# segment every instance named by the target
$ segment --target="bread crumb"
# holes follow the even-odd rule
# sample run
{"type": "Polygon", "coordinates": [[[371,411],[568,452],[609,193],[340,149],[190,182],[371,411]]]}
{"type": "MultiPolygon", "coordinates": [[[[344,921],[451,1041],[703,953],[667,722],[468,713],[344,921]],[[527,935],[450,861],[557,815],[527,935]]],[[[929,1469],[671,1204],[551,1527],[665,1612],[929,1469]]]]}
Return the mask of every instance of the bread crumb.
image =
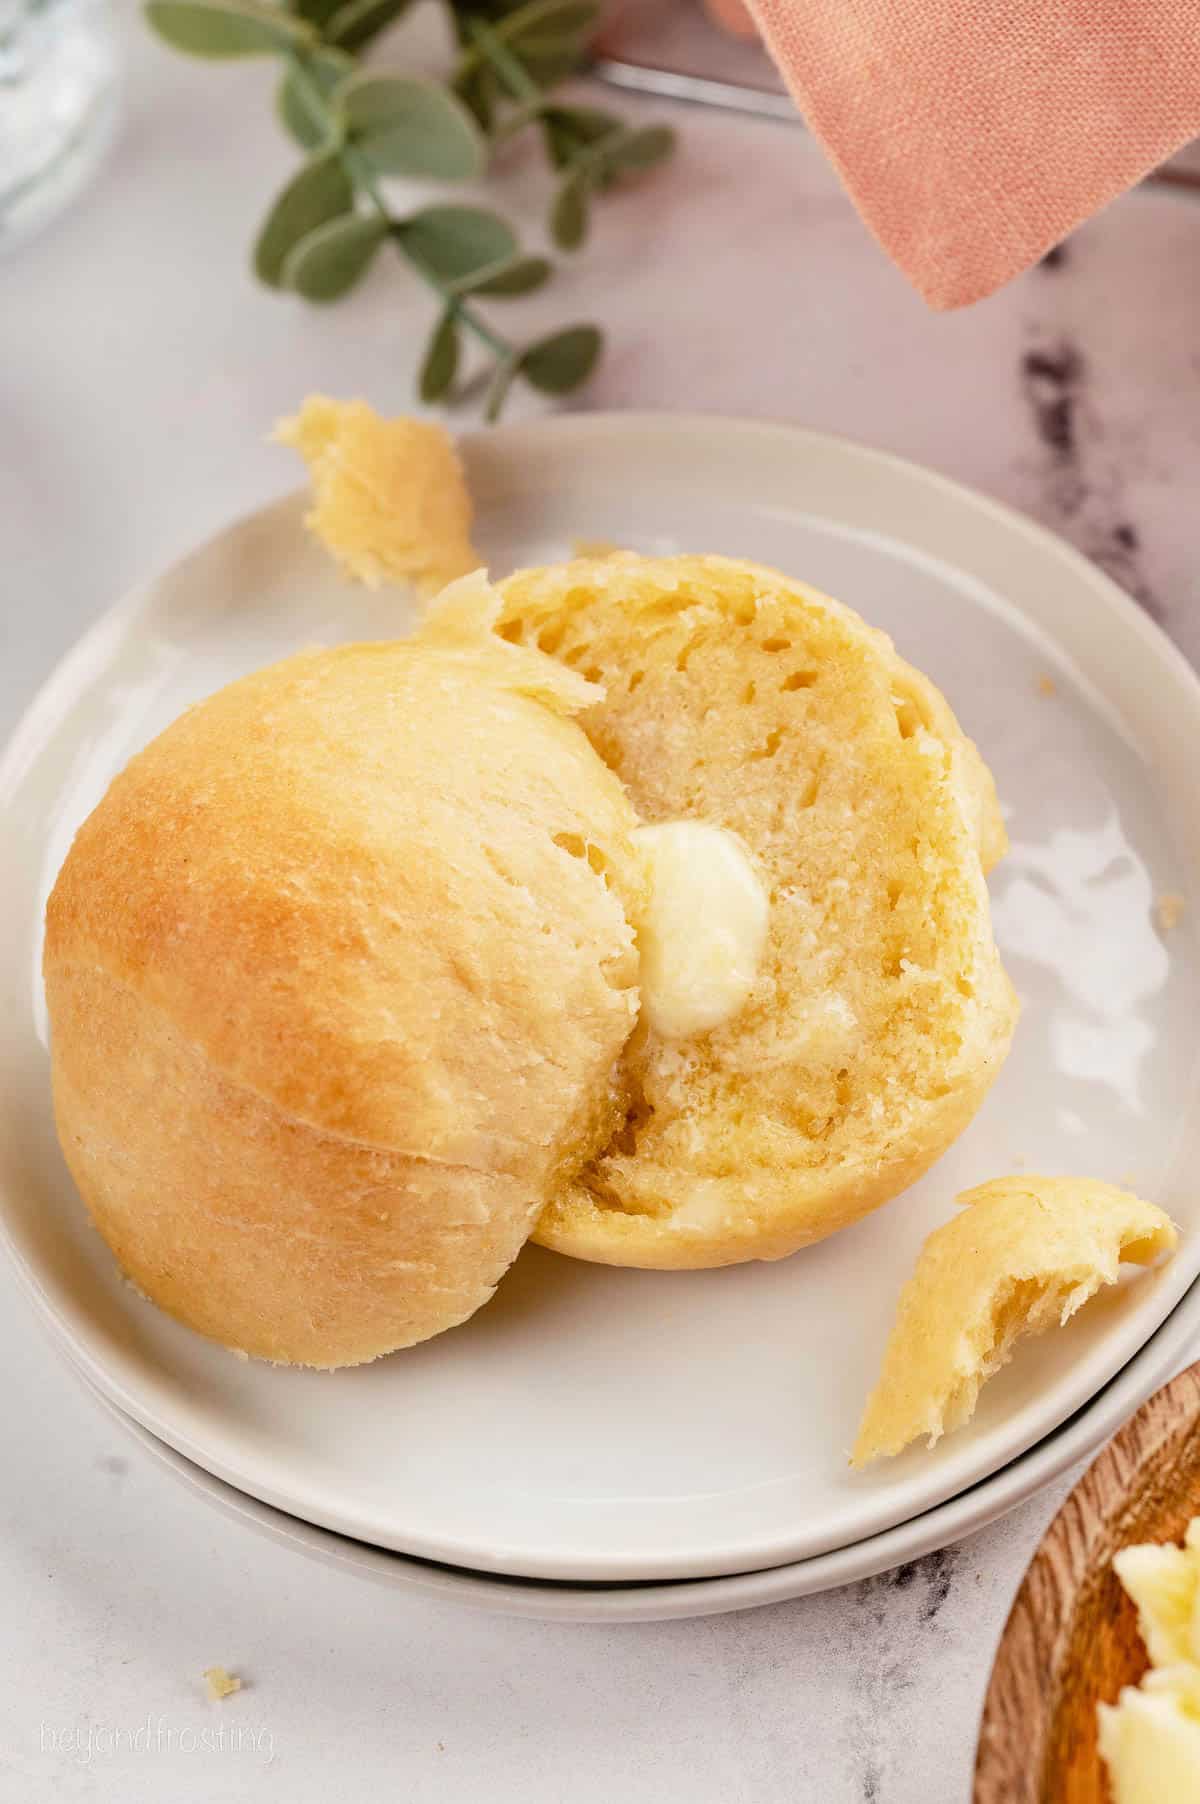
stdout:
{"type": "Polygon", "coordinates": [[[272,437],[300,452],[311,472],[313,504],[305,523],[350,577],[374,589],[386,583],[412,584],[423,597],[434,594],[446,584],[478,567],[482,561],[469,542],[472,510],[463,470],[452,440],[439,424],[410,418],[383,419],[363,401],[342,402],[318,395],[308,397],[295,417],[278,422],[272,437]]]}
{"type": "Polygon", "coordinates": [[[621,555],[622,548],[611,541],[602,539],[576,538],[571,542],[571,555],[573,559],[602,559],[621,555]]]}
{"type": "Polygon", "coordinates": [[[230,1673],[222,1666],[216,1665],[205,1670],[203,1675],[206,1681],[210,1698],[216,1701],[222,1700],[241,1689],[242,1682],[239,1677],[230,1673]]]}
{"type": "Polygon", "coordinates": [[[1168,934],[1178,926],[1186,907],[1185,897],[1177,892],[1165,892],[1157,898],[1155,906],[1155,916],[1162,934],[1168,934]]]}
{"type": "Polygon", "coordinates": [[[1041,673],[1037,679],[1036,687],[1039,695],[1048,698],[1054,697],[1057,693],[1057,685],[1053,677],[1046,673],[1041,673]]]}

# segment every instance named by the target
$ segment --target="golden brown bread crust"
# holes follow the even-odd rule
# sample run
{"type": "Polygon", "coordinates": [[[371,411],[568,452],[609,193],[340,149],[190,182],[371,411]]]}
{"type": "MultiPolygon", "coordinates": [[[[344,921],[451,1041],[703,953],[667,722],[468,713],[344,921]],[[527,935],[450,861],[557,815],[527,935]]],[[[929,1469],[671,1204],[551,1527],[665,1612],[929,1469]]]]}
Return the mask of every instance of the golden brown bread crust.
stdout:
{"type": "Polygon", "coordinates": [[[429,1337],[468,1318],[488,1297],[525,1238],[530,1212],[530,1182],[521,1176],[420,1160],[318,1130],[227,1078],[162,1014],[104,970],[56,963],[46,980],[54,1027],[54,1098],[61,1145],[78,1187],[119,1264],[143,1293],[180,1320],[221,1343],[273,1360],[322,1367],[353,1364],[429,1337]]]}
{"type": "Polygon", "coordinates": [[[852,611],[768,569],[723,558],[621,556],[517,573],[502,585],[501,636],[547,652],[606,689],[580,722],[644,819],[699,818],[735,832],[750,851],[772,896],[768,950],[746,1008],[724,1027],[679,1043],[661,1040],[641,1022],[625,1053],[630,1113],[621,1133],[540,1218],[535,1238],[557,1250],[601,1262],[672,1268],[781,1257],[844,1226],[913,1183],[967,1125],[1006,1055],[1017,1004],[994,947],[983,872],[1006,845],[991,775],[939,692],[852,611]]]}
{"type": "Polygon", "coordinates": [[[630,923],[644,886],[627,798],[565,713],[579,701],[581,682],[538,654],[396,644],[306,653],[238,682],[186,713],[129,765],[79,832],[48,904],[45,965],[59,1134],[81,1190],[131,1278],[176,1315],[220,1340],[264,1357],[327,1366],[369,1358],[449,1326],[480,1306],[522,1243],[548,1190],[607,1137],[619,1108],[615,1070],[636,1009],[636,956],[630,923]]]}

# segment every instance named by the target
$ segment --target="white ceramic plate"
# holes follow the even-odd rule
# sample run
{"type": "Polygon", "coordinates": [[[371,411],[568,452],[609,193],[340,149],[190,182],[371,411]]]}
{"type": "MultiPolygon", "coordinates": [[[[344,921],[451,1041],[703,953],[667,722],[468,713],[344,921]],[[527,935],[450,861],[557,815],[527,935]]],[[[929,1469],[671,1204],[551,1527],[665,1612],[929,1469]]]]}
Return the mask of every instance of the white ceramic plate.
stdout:
{"type": "Polygon", "coordinates": [[[1194,910],[1165,941],[1153,921],[1156,894],[1200,894],[1200,815],[1191,802],[1200,740],[1200,687],[1168,643],[1097,570],[1032,525],[937,477],[874,452],[792,429],[691,418],[578,416],[484,435],[465,447],[484,549],[496,569],[562,554],[576,534],[658,551],[686,548],[755,555],[833,590],[887,630],[943,687],[996,770],[1015,845],[995,880],[997,930],[1026,1008],[1014,1053],[975,1124],[924,1182],[877,1216],[787,1263],[694,1274],[649,1274],[587,1267],[529,1248],[488,1308],[456,1332],[368,1368],[331,1376],[240,1363],[163,1317],[121,1284],[66,1181],[50,1124],[37,967],[40,909],[73,829],[129,754],[190,701],[243,670],[309,641],[403,630],[406,607],[345,588],[300,531],[297,497],[236,526],[98,623],[38,697],[0,768],[0,1211],[17,1263],[75,1359],[113,1402],[195,1463],[265,1503],[362,1541],[475,1569],[567,1580],[655,1580],[747,1572],[851,1546],[912,1519],[1007,1464],[1082,1406],[1146,1341],[1195,1276],[1200,1259],[1196,1094],[1200,1047],[1194,910]],[[859,1477],[844,1459],[882,1350],[900,1281],[960,1187],[1022,1167],[1128,1178],[1170,1207],[1185,1228],[1182,1251],[1166,1270],[1100,1298],[1063,1333],[1034,1344],[988,1390],[971,1429],[859,1477]]]}
{"type": "Polygon", "coordinates": [[[423,1561],[362,1543],[302,1521],[246,1495],[184,1458],[123,1412],[68,1359],[86,1392],[151,1456],[191,1490],[233,1520],[302,1555],[387,1587],[494,1613],[546,1620],[626,1622],[678,1619],[756,1607],[853,1583],[941,1548],[986,1526],[1097,1449],[1165,1380],[1190,1361],[1200,1334],[1200,1285],[1195,1283],[1139,1353],[1082,1411],[1024,1455],[968,1491],[909,1522],[848,1547],[780,1567],[724,1577],[646,1584],[574,1584],[494,1575],[423,1561]]]}

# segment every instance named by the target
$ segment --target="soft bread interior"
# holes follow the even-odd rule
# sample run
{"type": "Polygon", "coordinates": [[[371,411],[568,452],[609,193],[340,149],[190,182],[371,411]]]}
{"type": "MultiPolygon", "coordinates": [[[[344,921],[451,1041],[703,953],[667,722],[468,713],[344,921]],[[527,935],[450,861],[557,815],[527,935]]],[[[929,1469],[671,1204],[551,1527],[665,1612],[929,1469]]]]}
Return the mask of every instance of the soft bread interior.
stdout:
{"type": "Polygon", "coordinates": [[[501,636],[548,653],[605,691],[579,718],[644,821],[698,818],[732,830],[750,851],[771,897],[768,943],[750,999],[733,1021],[685,1042],[662,1040],[641,1023],[626,1053],[627,1117],[608,1147],[542,1216],[536,1237],[561,1251],[610,1262],[678,1267],[784,1255],[839,1228],[909,1184],[967,1123],[1006,1054],[1017,1007],[992,939],[984,871],[1005,845],[990,775],[936,689],[897,656],[887,639],[830,599],[759,567],[718,558],[643,559],[626,555],[519,573],[502,585],[501,636]]]}

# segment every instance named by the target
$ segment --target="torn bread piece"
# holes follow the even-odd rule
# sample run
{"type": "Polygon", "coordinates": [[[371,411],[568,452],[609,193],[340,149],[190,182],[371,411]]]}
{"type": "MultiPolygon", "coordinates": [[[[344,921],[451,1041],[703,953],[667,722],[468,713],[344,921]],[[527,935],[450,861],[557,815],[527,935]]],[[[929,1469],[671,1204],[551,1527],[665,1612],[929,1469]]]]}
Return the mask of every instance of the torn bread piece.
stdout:
{"type": "Polygon", "coordinates": [[[272,437],[298,451],[310,468],[314,501],[305,523],[349,575],[373,589],[388,583],[412,584],[424,598],[482,563],[471,545],[472,508],[460,462],[451,438],[439,424],[406,417],[384,419],[362,400],[340,401],[319,395],[307,397],[297,415],[279,422],[272,437]]]}
{"type": "Polygon", "coordinates": [[[1164,1211],[1126,1191],[1093,1179],[1027,1176],[996,1179],[960,1195],[961,1212],[928,1237],[901,1297],[878,1383],[867,1404],[850,1463],[857,1467],[898,1452],[923,1435],[930,1445],[971,1418],[983,1383],[1007,1362],[1018,1339],[1066,1322],[1100,1287],[1116,1282],[1121,1262],[1148,1265],[1176,1248],[1178,1232],[1164,1211]]]}

